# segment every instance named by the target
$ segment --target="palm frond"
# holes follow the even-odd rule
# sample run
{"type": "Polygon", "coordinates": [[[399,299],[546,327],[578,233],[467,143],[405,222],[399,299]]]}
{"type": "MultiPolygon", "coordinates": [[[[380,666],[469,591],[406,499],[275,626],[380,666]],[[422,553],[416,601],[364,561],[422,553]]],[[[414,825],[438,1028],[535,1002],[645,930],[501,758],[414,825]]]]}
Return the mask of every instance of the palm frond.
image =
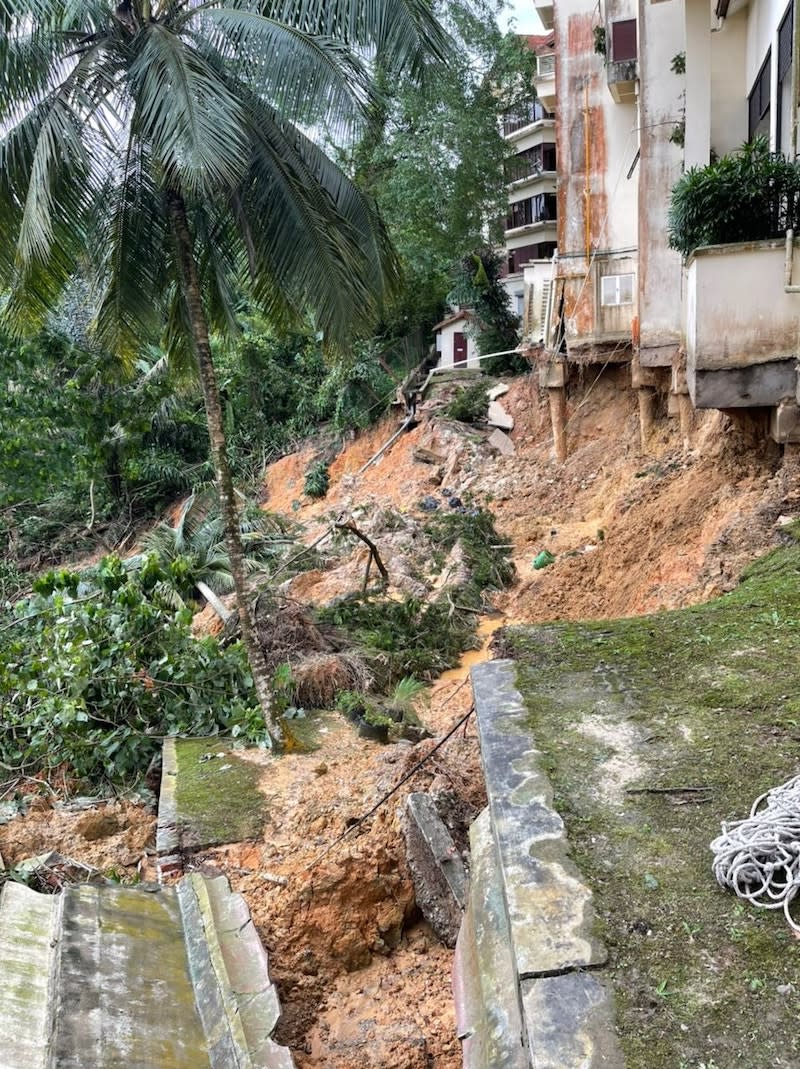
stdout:
{"type": "Polygon", "coordinates": [[[344,42],[335,38],[304,33],[295,26],[283,23],[256,12],[228,7],[216,9],[205,6],[187,13],[186,28],[195,45],[202,53],[210,44],[227,67],[236,73],[237,78],[256,91],[291,122],[304,124],[323,123],[341,131],[348,129],[365,114],[375,94],[365,65],[344,42]]]}
{"type": "Polygon", "coordinates": [[[187,194],[219,195],[220,190],[234,186],[245,170],[249,147],[243,133],[243,118],[237,97],[202,55],[164,25],[155,22],[149,24],[133,38],[134,57],[127,73],[129,90],[135,107],[134,125],[138,136],[148,143],[167,184],[187,194]]]}
{"type": "Polygon", "coordinates": [[[147,146],[140,138],[131,135],[118,173],[112,170],[105,185],[96,231],[96,246],[102,252],[96,268],[105,285],[95,324],[98,341],[109,351],[116,352],[123,361],[130,363],[141,350],[145,341],[157,339],[163,322],[163,296],[169,285],[166,250],[170,238],[161,196],[154,182],[154,165],[147,146]]]}
{"type": "Polygon", "coordinates": [[[436,18],[428,0],[267,0],[256,5],[244,2],[230,6],[257,7],[260,12],[309,34],[316,34],[337,38],[352,48],[359,49],[371,56],[380,56],[387,69],[399,72],[404,71],[415,77],[420,77],[429,61],[446,61],[453,43],[436,18]]]}

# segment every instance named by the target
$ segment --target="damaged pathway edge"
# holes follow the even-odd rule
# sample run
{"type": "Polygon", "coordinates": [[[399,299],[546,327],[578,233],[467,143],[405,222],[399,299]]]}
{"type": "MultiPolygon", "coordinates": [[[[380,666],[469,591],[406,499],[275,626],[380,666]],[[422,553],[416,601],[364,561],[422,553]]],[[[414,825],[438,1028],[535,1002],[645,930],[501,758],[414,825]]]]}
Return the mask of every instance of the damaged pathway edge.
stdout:
{"type": "Polygon", "coordinates": [[[3,1069],[103,1069],[121,1065],[133,1069],[294,1069],[291,1053],[271,1040],[281,1010],[269,976],[267,959],[242,896],[232,892],[225,876],[210,880],[194,874],[173,887],[146,888],[85,884],[68,886],[61,895],[44,895],[9,880],[0,891],[0,1064],[3,1069]]]}
{"type": "Polygon", "coordinates": [[[527,712],[515,687],[515,669],[512,661],[493,661],[472,668],[472,679],[488,805],[471,829],[472,869],[469,899],[455,954],[454,988],[459,1036],[463,1044],[465,1069],[623,1069],[624,1063],[617,1041],[611,993],[602,975],[607,953],[593,933],[594,919],[591,894],[570,859],[563,821],[552,807],[552,791],[527,724],[527,712]]]}

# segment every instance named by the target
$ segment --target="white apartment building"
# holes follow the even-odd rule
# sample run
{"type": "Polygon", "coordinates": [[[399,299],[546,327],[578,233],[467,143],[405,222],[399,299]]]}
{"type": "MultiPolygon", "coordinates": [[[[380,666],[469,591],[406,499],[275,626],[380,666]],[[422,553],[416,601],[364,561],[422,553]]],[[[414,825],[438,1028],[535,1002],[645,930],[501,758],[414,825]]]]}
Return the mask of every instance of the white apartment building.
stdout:
{"type": "Polygon", "coordinates": [[[557,162],[555,135],[555,66],[552,34],[527,37],[527,43],[537,56],[537,73],[534,80],[538,96],[537,101],[510,110],[503,117],[503,135],[514,150],[514,156],[507,161],[506,172],[509,205],[504,235],[504,284],[510,295],[515,312],[522,317],[525,303],[524,265],[536,262],[551,261],[556,247],[557,235],[556,202],[557,162]]]}
{"type": "Polygon", "coordinates": [[[554,35],[558,182],[558,256],[549,308],[545,355],[540,360],[540,379],[552,392],[555,427],[571,365],[631,362],[633,386],[640,391],[643,437],[661,396],[689,428],[692,407],[749,410],[766,421],[776,441],[800,441],[800,410],[797,404],[797,362],[800,333],[800,260],[791,234],[759,241],[699,248],[685,260],[668,246],[667,223],[672,188],[685,170],[736,150],[755,134],[767,136],[771,149],[796,156],[799,35],[794,26],[793,2],[770,0],[534,0],[541,18],[554,35]]]}

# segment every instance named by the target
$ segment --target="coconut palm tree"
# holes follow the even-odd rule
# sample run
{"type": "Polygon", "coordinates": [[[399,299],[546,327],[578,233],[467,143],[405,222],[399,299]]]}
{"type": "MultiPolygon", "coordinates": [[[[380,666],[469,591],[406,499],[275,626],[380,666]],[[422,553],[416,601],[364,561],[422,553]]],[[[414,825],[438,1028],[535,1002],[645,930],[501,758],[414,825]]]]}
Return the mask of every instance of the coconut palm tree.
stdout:
{"type": "Polygon", "coordinates": [[[0,0],[0,286],[10,294],[4,315],[21,330],[41,323],[78,267],[92,278],[98,302],[95,329],[99,343],[123,360],[132,361],[145,343],[160,335],[172,358],[193,355],[202,385],[213,461],[245,646],[270,735],[279,746],[282,730],[272,714],[268,672],[253,630],[238,521],[209,336],[236,330],[235,303],[245,283],[251,301],[276,325],[310,313],[330,343],[341,342],[355,325],[368,325],[396,273],[395,259],[374,208],[317,144],[325,137],[336,141],[353,134],[375,103],[368,69],[377,57],[395,72],[419,73],[428,58],[444,56],[448,45],[425,0],[272,0],[267,3],[136,0],[118,3],[93,0],[0,0]]]}

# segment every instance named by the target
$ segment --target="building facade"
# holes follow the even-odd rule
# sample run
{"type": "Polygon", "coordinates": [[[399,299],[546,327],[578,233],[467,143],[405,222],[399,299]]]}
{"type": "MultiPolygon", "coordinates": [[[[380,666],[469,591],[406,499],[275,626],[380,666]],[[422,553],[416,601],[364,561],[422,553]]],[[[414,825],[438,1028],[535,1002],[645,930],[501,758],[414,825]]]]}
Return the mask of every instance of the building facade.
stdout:
{"type": "Polygon", "coordinates": [[[680,416],[688,433],[693,408],[739,409],[761,414],[777,441],[794,441],[800,427],[796,372],[800,326],[800,259],[791,233],[749,243],[699,248],[685,260],[667,242],[671,190],[687,168],[704,166],[755,136],[767,137],[771,150],[797,155],[798,42],[793,1],[762,0],[534,0],[545,26],[553,32],[555,62],[558,251],[547,313],[544,345],[535,355],[554,404],[554,429],[564,408],[563,391],[573,365],[630,362],[632,385],[640,391],[643,438],[662,397],[664,410],[680,416]]]}
{"type": "Polygon", "coordinates": [[[522,317],[525,311],[525,265],[535,262],[551,261],[556,248],[557,236],[557,166],[553,34],[527,37],[527,43],[537,57],[537,74],[534,80],[537,90],[537,100],[509,111],[503,116],[502,134],[515,153],[506,163],[506,180],[508,191],[508,212],[505,225],[503,255],[505,260],[503,282],[511,298],[514,311],[522,317]],[[548,80],[551,94],[542,93],[542,87],[548,80]]]}

